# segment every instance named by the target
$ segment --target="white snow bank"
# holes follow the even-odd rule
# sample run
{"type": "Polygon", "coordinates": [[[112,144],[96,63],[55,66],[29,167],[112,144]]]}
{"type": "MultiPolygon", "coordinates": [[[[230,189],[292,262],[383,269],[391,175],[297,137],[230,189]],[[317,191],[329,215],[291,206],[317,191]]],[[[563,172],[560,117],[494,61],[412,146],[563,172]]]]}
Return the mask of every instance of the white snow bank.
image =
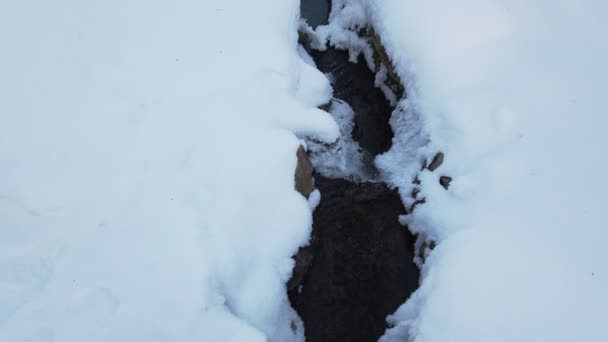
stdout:
{"type": "Polygon", "coordinates": [[[329,145],[313,140],[308,140],[307,145],[310,158],[315,170],[325,177],[334,178],[345,178],[357,181],[368,181],[375,177],[373,166],[373,160],[372,156],[361,148],[357,142],[352,139],[352,133],[354,125],[354,114],[353,110],[348,103],[338,99],[333,99],[330,104],[328,110],[338,125],[340,130],[340,139],[333,144],[329,145]]]}
{"type": "MultiPolygon", "coordinates": [[[[441,149],[447,157],[443,165],[433,173],[426,171],[421,174],[422,194],[428,201],[405,219],[412,229],[440,242],[423,268],[422,287],[390,320],[396,327],[388,331],[383,341],[512,341],[608,341],[608,329],[605,324],[605,309],[608,305],[608,253],[605,247],[608,236],[605,220],[608,162],[606,130],[608,122],[604,92],[608,71],[608,48],[605,37],[608,27],[604,17],[608,7],[605,2],[589,0],[529,1],[409,1],[386,0],[368,3],[373,22],[402,78],[407,81],[408,99],[400,104],[413,120],[400,121],[392,117],[398,131],[408,124],[421,128],[419,137],[428,134],[432,142],[422,154],[441,149]],[[437,182],[442,174],[455,177],[448,192],[437,182]]],[[[405,188],[411,187],[412,169],[399,164],[403,155],[416,155],[403,143],[397,143],[392,150],[377,160],[393,183],[405,188]]]]}
{"type": "Polygon", "coordinates": [[[332,143],[340,132],[330,115],[314,108],[332,98],[328,81],[299,58],[297,50],[298,1],[261,1],[249,4],[241,1],[117,1],[92,2],[27,0],[0,4],[0,39],[2,43],[0,91],[0,341],[302,341],[302,326],[287,301],[284,284],[291,274],[292,254],[307,241],[311,222],[309,203],[293,189],[298,141],[294,133],[332,143]]]}
{"type": "Polygon", "coordinates": [[[349,60],[355,64],[358,60],[361,53],[372,71],[374,67],[373,56],[373,50],[366,40],[361,38],[358,32],[365,28],[369,23],[369,18],[365,0],[333,0],[331,3],[331,9],[328,20],[328,24],[318,26],[314,31],[312,45],[314,49],[324,50],[327,48],[327,44],[341,50],[347,50],[349,53],[349,60]]]}

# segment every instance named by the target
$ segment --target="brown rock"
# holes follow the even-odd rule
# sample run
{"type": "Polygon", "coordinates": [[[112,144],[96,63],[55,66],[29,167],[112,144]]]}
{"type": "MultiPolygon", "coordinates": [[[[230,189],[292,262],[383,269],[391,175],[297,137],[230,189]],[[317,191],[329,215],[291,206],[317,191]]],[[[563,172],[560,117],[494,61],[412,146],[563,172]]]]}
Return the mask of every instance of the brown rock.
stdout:
{"type": "Polygon", "coordinates": [[[432,172],[434,171],[441,166],[444,160],[444,156],[443,152],[438,152],[433,159],[431,163],[428,167],[428,169],[432,172]]]}
{"type": "Polygon", "coordinates": [[[304,196],[308,198],[311,192],[314,190],[313,167],[303,147],[301,145],[297,152],[297,164],[295,172],[295,190],[299,192],[304,196]]]}

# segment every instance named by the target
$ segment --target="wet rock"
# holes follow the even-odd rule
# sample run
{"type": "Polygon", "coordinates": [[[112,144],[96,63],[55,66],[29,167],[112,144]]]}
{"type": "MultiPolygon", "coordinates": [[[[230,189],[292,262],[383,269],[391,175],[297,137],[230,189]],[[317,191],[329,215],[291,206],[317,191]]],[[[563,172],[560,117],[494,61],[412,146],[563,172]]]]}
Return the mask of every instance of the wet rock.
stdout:
{"type": "Polygon", "coordinates": [[[355,183],[340,179],[327,179],[316,175],[318,189],[322,192],[321,202],[313,214],[313,237],[309,250],[312,255],[312,263],[303,278],[301,291],[292,286],[289,296],[293,306],[304,322],[307,342],[343,341],[377,341],[386,328],[386,316],[394,312],[418,286],[419,270],[413,262],[414,254],[413,239],[408,230],[399,224],[397,217],[405,212],[398,193],[379,183],[355,183]]]}
{"type": "Polygon", "coordinates": [[[295,172],[295,189],[307,198],[314,189],[313,167],[303,147],[301,145],[297,151],[297,164],[295,172]]]}

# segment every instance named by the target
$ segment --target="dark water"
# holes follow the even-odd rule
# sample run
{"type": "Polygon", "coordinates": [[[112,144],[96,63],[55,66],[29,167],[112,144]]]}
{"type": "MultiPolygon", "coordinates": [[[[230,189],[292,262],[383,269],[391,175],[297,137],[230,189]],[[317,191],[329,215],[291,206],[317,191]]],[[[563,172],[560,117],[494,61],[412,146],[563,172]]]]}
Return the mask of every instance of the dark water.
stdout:
{"type": "Polygon", "coordinates": [[[392,145],[393,133],[389,123],[390,117],[393,110],[382,92],[374,86],[375,75],[360,56],[358,63],[350,63],[348,52],[330,48],[322,52],[309,49],[309,53],[315,61],[319,70],[331,76],[330,80],[334,91],[334,97],[345,101],[352,107],[355,113],[354,126],[352,137],[365,150],[374,156],[388,151],[392,145]]]}
{"type": "Polygon", "coordinates": [[[307,21],[309,25],[315,28],[320,25],[326,24],[328,19],[331,8],[331,4],[330,0],[301,0],[301,17],[307,21]]]}
{"type": "MultiPolygon", "coordinates": [[[[316,175],[316,187],[322,192],[321,201],[314,213],[311,243],[309,247],[301,249],[296,258],[294,276],[288,285],[290,301],[304,322],[307,342],[366,342],[377,341],[387,327],[385,318],[403,303],[418,286],[419,270],[413,262],[414,252],[414,239],[409,231],[398,223],[398,216],[406,213],[397,191],[390,189],[383,183],[357,183],[342,179],[329,179],[316,175]]],[[[349,103],[355,112],[355,127],[352,136],[370,155],[375,156],[388,150],[391,146],[393,135],[389,120],[392,109],[381,91],[374,87],[374,75],[362,59],[357,63],[349,63],[347,52],[330,48],[322,53],[307,48],[320,70],[330,76],[334,90],[334,96],[349,103]]],[[[325,23],[329,12],[329,3],[325,0],[301,0],[301,14],[314,26],[325,23]]]]}
{"type": "Polygon", "coordinates": [[[413,238],[405,228],[398,223],[398,216],[406,212],[397,192],[380,183],[355,183],[340,179],[326,179],[316,175],[317,188],[322,192],[322,201],[315,211],[312,242],[308,252],[312,254],[312,264],[301,285],[301,293],[295,287],[289,294],[294,308],[304,321],[306,340],[310,342],[333,341],[365,342],[377,341],[386,329],[386,317],[398,308],[418,286],[418,268],[413,262],[413,238]]]}
{"type": "MultiPolygon", "coordinates": [[[[375,75],[360,56],[358,63],[350,63],[348,52],[329,47],[326,51],[321,52],[307,48],[320,70],[324,73],[331,75],[330,79],[334,90],[334,97],[345,101],[350,104],[356,114],[353,133],[354,140],[358,142],[360,146],[372,155],[376,155],[387,151],[391,146],[393,134],[389,121],[392,110],[383,93],[374,85],[375,75]]],[[[327,23],[331,5],[330,0],[301,0],[301,15],[313,27],[327,23]]]]}

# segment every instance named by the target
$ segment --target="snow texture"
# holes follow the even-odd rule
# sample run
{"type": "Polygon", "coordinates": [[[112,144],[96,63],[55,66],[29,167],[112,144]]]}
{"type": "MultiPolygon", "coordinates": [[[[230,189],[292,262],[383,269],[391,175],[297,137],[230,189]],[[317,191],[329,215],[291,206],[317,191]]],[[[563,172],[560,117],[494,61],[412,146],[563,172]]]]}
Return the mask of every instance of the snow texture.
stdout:
{"type": "Polygon", "coordinates": [[[414,231],[438,243],[423,266],[421,287],[389,320],[393,326],[381,340],[385,342],[410,340],[418,342],[451,341],[608,341],[605,313],[608,302],[608,255],[605,246],[608,236],[605,220],[608,163],[604,88],[608,73],[608,48],[605,37],[608,27],[604,15],[608,10],[607,2],[588,0],[491,1],[469,0],[463,2],[386,0],[367,3],[367,13],[406,85],[408,98],[400,102],[391,122],[396,134],[393,149],[376,159],[379,167],[405,196],[421,163],[403,164],[443,150],[446,161],[435,172],[422,171],[419,176],[424,204],[402,220],[414,231]],[[438,180],[443,174],[455,178],[447,192],[441,187],[438,180]]]}
{"type": "Polygon", "coordinates": [[[339,128],[329,114],[316,108],[332,99],[328,79],[298,56],[297,35],[299,8],[297,1],[170,1],[113,0],[96,2],[26,0],[0,3],[0,39],[2,43],[0,95],[0,341],[303,341],[302,323],[288,304],[285,288],[293,263],[291,256],[309,239],[312,209],[319,194],[310,203],[293,189],[297,150],[303,135],[331,145],[339,137],[339,128]]]}
{"type": "Polygon", "coordinates": [[[309,139],[306,141],[311,161],[316,171],[326,177],[333,178],[346,178],[355,181],[363,181],[372,179],[374,177],[373,158],[354,141],[351,134],[354,126],[354,113],[352,108],[344,101],[337,99],[333,99],[328,110],[338,125],[340,130],[340,137],[334,144],[325,144],[309,139]]]}
{"type": "MultiPolygon", "coordinates": [[[[390,104],[395,107],[390,120],[391,126],[395,134],[392,149],[372,160],[372,156],[349,153],[340,153],[341,149],[328,149],[322,146],[318,148],[324,152],[321,157],[313,156],[313,164],[323,174],[330,177],[348,177],[355,180],[378,180],[374,167],[382,171],[382,178],[392,185],[399,186],[405,206],[409,209],[416,201],[409,195],[420,187],[413,182],[425,159],[436,148],[429,144],[428,134],[423,128],[416,102],[398,98],[386,84],[387,70],[384,64],[376,71],[375,86],[382,90],[390,104]],[[349,160],[353,166],[344,167],[349,160]]],[[[303,22],[300,27],[312,41],[312,48],[323,51],[329,45],[337,49],[349,51],[349,58],[352,63],[356,63],[362,53],[370,70],[377,70],[373,57],[373,50],[368,37],[368,29],[380,25],[372,21],[372,14],[376,13],[375,7],[366,0],[337,0],[332,2],[328,24],[319,26],[314,30],[303,22]]],[[[350,137],[354,113],[346,113],[340,108],[348,104],[339,103],[339,108],[334,101],[330,111],[341,127],[342,139],[351,151],[359,150],[359,146],[350,137]]]]}
{"type": "Polygon", "coordinates": [[[328,44],[336,49],[349,51],[349,58],[351,62],[356,63],[360,54],[362,54],[371,70],[374,70],[373,51],[370,44],[358,34],[368,26],[369,20],[367,8],[365,0],[333,0],[331,3],[331,11],[328,18],[329,22],[327,25],[320,25],[314,31],[316,39],[314,41],[312,47],[322,51],[326,49],[328,44]]]}

